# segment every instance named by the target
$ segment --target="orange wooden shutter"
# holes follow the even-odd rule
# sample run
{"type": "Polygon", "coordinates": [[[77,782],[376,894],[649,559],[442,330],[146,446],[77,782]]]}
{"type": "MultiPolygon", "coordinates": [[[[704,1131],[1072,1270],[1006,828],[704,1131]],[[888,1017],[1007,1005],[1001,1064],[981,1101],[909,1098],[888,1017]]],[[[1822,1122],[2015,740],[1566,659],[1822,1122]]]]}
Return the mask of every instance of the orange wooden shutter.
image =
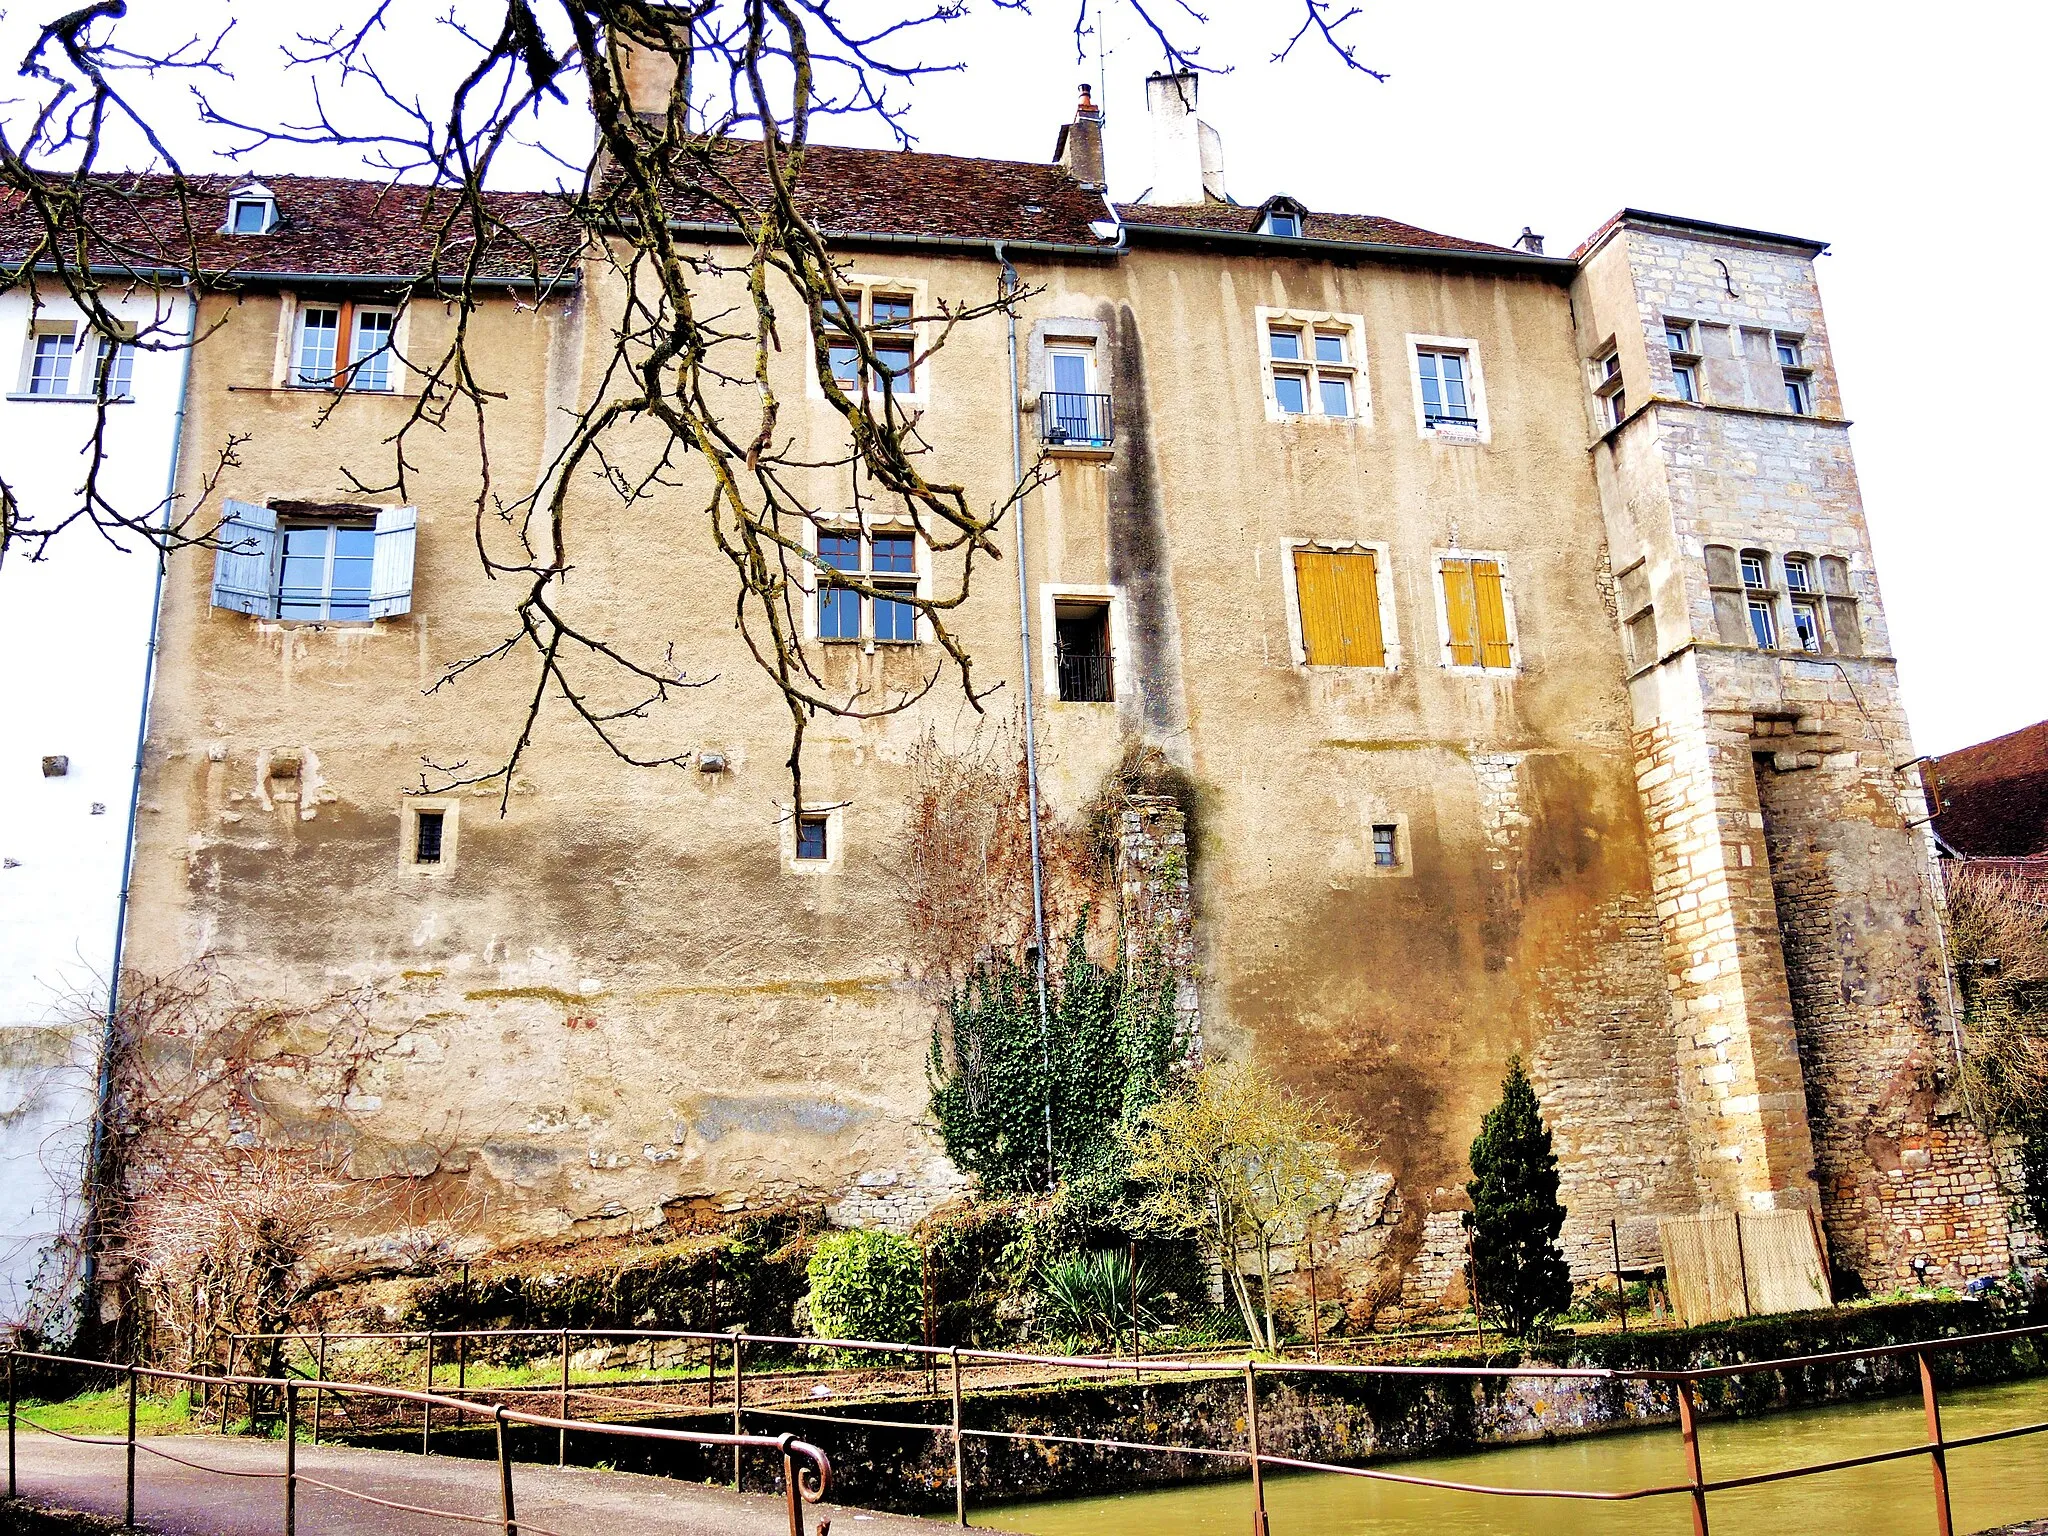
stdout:
{"type": "Polygon", "coordinates": [[[1481,665],[1490,668],[1512,668],[1513,661],[1506,620],[1502,579],[1497,561],[1476,560],[1471,563],[1472,582],[1475,596],[1481,665]]]}
{"type": "Polygon", "coordinates": [[[1385,665],[1383,634],[1380,626],[1375,557],[1371,551],[1337,553],[1299,548],[1295,553],[1295,575],[1304,646],[1309,664],[1378,667],[1385,665]]]}
{"type": "Polygon", "coordinates": [[[1471,566],[1468,560],[1447,558],[1441,561],[1441,578],[1443,585],[1451,662],[1455,666],[1478,666],[1477,617],[1471,566]]]}

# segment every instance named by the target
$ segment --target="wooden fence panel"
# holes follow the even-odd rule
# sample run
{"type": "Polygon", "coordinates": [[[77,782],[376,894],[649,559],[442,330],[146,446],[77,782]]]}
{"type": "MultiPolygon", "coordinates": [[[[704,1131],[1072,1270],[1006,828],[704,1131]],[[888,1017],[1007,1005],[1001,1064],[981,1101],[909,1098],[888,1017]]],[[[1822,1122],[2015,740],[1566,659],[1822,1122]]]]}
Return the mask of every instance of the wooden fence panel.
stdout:
{"type": "Polygon", "coordinates": [[[1811,1219],[1802,1209],[1747,1214],[1711,1213],[1659,1221],[1669,1296],[1681,1320],[1688,1325],[1754,1315],[1824,1308],[1832,1303],[1811,1219]]]}

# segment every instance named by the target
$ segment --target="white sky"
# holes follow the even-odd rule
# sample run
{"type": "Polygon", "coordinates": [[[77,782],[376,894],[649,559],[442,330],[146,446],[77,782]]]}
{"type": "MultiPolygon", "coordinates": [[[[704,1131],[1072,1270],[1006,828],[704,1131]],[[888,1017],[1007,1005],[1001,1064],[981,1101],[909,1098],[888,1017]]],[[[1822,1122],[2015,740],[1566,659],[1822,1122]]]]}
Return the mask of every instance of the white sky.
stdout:
{"type": "MultiPolygon", "coordinates": [[[[1202,60],[1236,68],[1203,84],[1202,115],[1222,133],[1230,192],[1244,203],[1284,190],[1320,209],[1372,213],[1504,244],[1528,223],[1563,254],[1623,204],[1830,240],[1819,269],[1886,601],[1919,749],[1945,752],[2048,716],[2048,681],[2030,655],[2048,550],[2048,496],[2021,448],[2039,438],[2026,383],[2036,371],[2006,339],[2034,308],[2034,269],[2048,237],[2040,168],[2045,136],[2038,71],[2048,40],[2042,6],[1958,0],[1937,8],[1834,0],[1718,0],[1708,7],[1584,0],[1470,0],[1458,5],[1366,0],[1349,31],[1363,60],[1392,74],[1385,86],[1346,72],[1305,43],[1296,62],[1269,64],[1293,14],[1292,0],[1209,0],[1202,60]]],[[[1036,0],[1037,15],[1018,15],[977,0],[966,19],[937,30],[925,54],[963,57],[967,70],[920,84],[913,121],[922,149],[1046,159],[1081,78],[1097,79],[1097,62],[1074,63],[1071,0],[1036,0]]],[[[234,15],[239,79],[224,97],[249,116],[288,112],[304,91],[267,63],[270,36],[362,11],[359,4],[146,0],[134,8],[141,26],[200,29],[210,15],[234,15]]],[[[1118,197],[1140,194],[1151,181],[1141,76],[1156,65],[1124,15],[1103,68],[1111,176],[1118,197]]],[[[443,7],[403,6],[388,60],[449,58],[429,19],[443,7]]],[[[0,56],[19,57],[24,29],[76,0],[16,0],[0,26],[0,56]]],[[[332,156],[295,158],[273,148],[252,169],[346,171],[332,156]]],[[[553,130],[572,156],[587,146],[587,128],[559,113],[553,130]]],[[[877,0],[848,0],[848,15],[898,10],[877,0]]],[[[486,0],[460,0],[479,19],[498,13],[486,0]]],[[[849,125],[838,136],[879,142],[849,125]]]]}

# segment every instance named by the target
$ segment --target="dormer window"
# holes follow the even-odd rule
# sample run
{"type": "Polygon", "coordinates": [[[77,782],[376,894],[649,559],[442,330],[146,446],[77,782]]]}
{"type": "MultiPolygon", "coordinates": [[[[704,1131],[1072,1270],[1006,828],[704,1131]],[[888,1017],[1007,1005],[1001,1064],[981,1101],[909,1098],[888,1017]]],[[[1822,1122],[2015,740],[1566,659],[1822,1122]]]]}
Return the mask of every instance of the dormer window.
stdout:
{"type": "Polygon", "coordinates": [[[1284,238],[1302,238],[1304,210],[1300,205],[1287,198],[1276,198],[1266,205],[1259,229],[1262,234],[1284,238]]]}
{"type": "Polygon", "coordinates": [[[268,234],[275,225],[277,213],[274,195],[260,183],[252,183],[230,194],[228,221],[220,232],[239,236],[268,234]]]}

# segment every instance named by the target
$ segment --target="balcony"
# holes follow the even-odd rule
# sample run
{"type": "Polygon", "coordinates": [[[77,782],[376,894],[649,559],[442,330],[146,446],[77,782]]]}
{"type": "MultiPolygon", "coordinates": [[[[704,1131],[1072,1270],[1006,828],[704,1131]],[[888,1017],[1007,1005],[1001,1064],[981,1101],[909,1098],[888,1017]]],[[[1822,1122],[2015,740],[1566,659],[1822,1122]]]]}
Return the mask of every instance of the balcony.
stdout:
{"type": "Polygon", "coordinates": [[[1070,650],[1062,645],[1057,652],[1058,696],[1063,702],[1108,703],[1114,700],[1113,673],[1113,658],[1106,653],[1070,650]]]}
{"type": "Polygon", "coordinates": [[[1112,403],[1110,395],[1047,391],[1040,394],[1038,411],[1042,445],[1051,450],[1091,450],[1106,453],[1113,445],[1112,403]]]}

